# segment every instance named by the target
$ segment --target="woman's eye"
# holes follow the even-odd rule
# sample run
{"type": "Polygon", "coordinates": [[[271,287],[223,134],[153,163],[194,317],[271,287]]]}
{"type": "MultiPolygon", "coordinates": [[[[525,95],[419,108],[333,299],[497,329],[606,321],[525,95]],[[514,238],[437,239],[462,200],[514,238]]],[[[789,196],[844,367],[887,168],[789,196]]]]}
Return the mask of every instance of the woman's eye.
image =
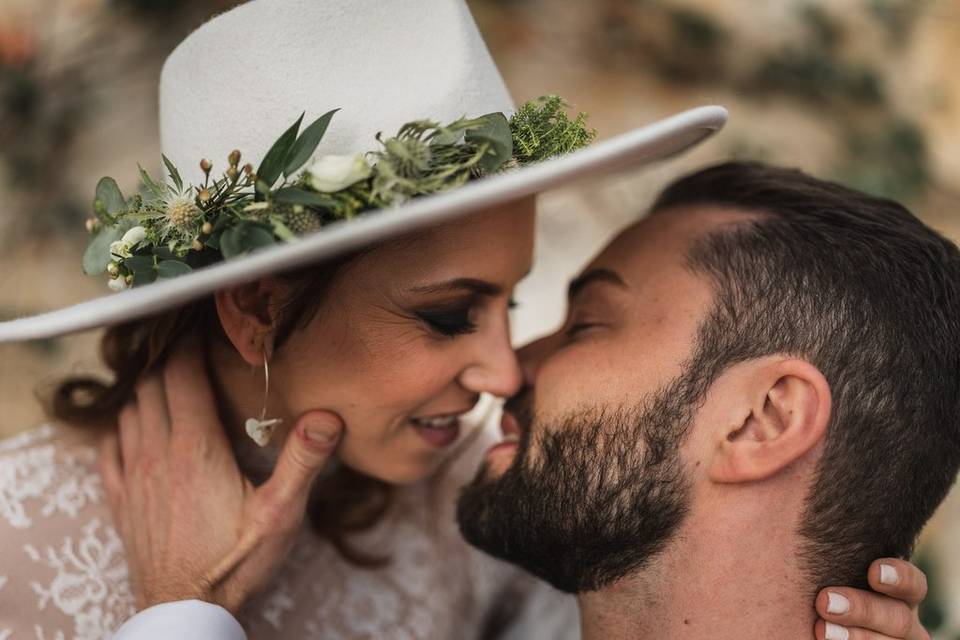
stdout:
{"type": "Polygon", "coordinates": [[[514,310],[520,307],[520,303],[516,300],[512,298],[508,300],[508,310],[514,310]]]}
{"type": "Polygon", "coordinates": [[[417,312],[417,316],[434,331],[444,336],[451,337],[472,333],[477,329],[476,324],[471,320],[469,308],[444,311],[425,311],[417,312]]]}

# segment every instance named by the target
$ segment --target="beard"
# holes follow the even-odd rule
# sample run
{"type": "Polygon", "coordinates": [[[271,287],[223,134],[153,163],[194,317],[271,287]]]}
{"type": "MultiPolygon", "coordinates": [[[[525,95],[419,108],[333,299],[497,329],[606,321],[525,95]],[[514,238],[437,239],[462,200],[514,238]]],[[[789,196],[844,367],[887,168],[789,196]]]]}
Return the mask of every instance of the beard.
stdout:
{"type": "Polygon", "coordinates": [[[595,592],[644,567],[673,539],[689,508],[689,482],[679,453],[700,395],[684,375],[637,407],[592,407],[541,425],[526,410],[529,390],[507,404],[523,427],[513,464],[500,478],[488,479],[486,466],[462,492],[457,505],[457,519],[465,540],[491,555],[519,566],[565,593],[595,592]],[[535,458],[529,456],[534,440],[538,454],[535,458]]]}

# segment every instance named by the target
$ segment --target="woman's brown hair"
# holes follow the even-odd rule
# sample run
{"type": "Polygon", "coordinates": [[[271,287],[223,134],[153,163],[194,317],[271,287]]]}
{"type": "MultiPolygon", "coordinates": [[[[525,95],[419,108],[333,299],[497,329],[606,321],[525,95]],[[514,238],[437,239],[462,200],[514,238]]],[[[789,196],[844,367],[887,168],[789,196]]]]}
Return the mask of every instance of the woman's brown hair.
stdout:
{"type": "MultiPolygon", "coordinates": [[[[136,384],[143,375],[161,367],[177,345],[180,337],[196,331],[208,335],[223,336],[213,297],[209,297],[157,315],[107,328],[101,342],[102,359],[113,374],[109,382],[90,376],[71,376],[59,382],[47,402],[47,411],[54,419],[81,428],[94,428],[115,424],[120,410],[133,396],[136,384]]],[[[344,558],[359,566],[380,566],[386,559],[372,557],[353,549],[347,540],[349,534],[368,529],[378,522],[390,506],[390,488],[386,483],[339,465],[336,470],[315,483],[308,504],[307,516],[314,533],[329,541],[344,558]]],[[[289,287],[290,293],[280,310],[273,347],[279,349],[293,332],[305,326],[323,306],[333,280],[360,254],[353,254],[319,266],[315,266],[279,275],[289,287]]]]}

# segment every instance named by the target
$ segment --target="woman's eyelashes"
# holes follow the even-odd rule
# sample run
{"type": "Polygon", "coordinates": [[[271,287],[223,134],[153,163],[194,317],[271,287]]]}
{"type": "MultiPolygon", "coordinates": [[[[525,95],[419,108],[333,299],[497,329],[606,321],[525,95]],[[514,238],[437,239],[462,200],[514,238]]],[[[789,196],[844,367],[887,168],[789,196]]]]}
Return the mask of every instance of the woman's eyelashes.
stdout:
{"type": "MultiPolygon", "coordinates": [[[[476,317],[485,302],[474,299],[468,302],[454,306],[423,309],[414,312],[415,316],[432,331],[444,337],[454,337],[474,333],[478,328],[476,317]]],[[[515,300],[511,299],[507,301],[507,311],[516,309],[519,305],[515,300]]]]}
{"type": "Polygon", "coordinates": [[[477,328],[476,324],[471,318],[472,306],[465,306],[446,309],[422,310],[416,312],[416,316],[433,331],[445,337],[453,337],[473,333],[477,328]]]}

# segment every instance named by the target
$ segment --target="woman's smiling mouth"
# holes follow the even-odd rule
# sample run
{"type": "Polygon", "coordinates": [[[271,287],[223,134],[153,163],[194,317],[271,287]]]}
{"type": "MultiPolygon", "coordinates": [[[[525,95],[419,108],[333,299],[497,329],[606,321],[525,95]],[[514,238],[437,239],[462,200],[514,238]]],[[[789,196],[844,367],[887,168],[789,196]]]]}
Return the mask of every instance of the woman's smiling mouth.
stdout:
{"type": "Polygon", "coordinates": [[[415,430],[422,438],[435,447],[444,448],[455,442],[460,435],[461,417],[466,411],[458,413],[426,417],[413,417],[409,419],[415,430]]]}

